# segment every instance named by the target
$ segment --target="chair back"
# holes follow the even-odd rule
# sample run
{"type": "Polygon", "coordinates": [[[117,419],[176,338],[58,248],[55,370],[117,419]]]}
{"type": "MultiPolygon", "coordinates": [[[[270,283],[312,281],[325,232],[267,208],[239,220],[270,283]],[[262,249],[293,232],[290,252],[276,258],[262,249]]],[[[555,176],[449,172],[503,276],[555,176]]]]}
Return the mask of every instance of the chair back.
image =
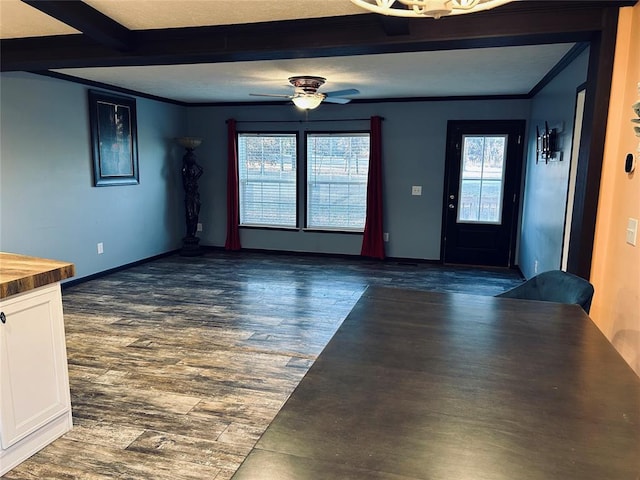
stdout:
{"type": "Polygon", "coordinates": [[[572,274],[558,270],[552,270],[540,274],[532,278],[520,285],[510,290],[496,296],[498,297],[515,298],[573,304],[579,304],[588,314],[590,309],[594,292],[594,288],[587,280],[572,274]]]}

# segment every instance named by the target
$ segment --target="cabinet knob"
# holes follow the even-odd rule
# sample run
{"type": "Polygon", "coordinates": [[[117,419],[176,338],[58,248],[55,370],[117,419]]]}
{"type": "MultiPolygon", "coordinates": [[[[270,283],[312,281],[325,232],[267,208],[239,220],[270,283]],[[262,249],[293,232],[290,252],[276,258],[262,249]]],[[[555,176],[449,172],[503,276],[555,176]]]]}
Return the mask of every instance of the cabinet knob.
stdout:
{"type": "Polygon", "coordinates": [[[0,322],[1,320],[2,324],[5,324],[6,322],[6,317],[4,313],[5,312],[0,312],[0,322]]]}

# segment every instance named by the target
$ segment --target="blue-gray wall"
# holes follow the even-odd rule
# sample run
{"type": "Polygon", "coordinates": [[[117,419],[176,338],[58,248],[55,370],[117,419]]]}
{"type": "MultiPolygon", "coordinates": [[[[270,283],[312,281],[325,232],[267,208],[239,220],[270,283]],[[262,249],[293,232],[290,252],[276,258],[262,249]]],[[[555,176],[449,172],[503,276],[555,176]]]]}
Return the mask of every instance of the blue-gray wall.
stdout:
{"type": "MultiPolygon", "coordinates": [[[[529,100],[485,100],[471,101],[394,102],[373,104],[324,105],[306,115],[296,110],[293,106],[205,107],[189,108],[189,132],[205,139],[196,153],[205,173],[199,182],[203,204],[200,219],[203,226],[202,245],[223,246],[226,234],[226,119],[233,118],[239,121],[238,130],[300,131],[302,140],[304,131],[361,130],[369,128],[368,118],[373,115],[383,116],[384,231],[391,237],[386,245],[386,254],[391,257],[436,260],[440,258],[441,222],[447,121],[451,119],[527,119],[529,115],[529,100]],[[422,185],[422,196],[411,196],[411,185],[422,185]],[[341,120],[345,119],[366,119],[362,121],[321,122],[320,120],[341,120]],[[256,121],[278,121],[278,123],[257,123],[256,121]],[[255,123],[244,123],[250,119],[255,123]]],[[[360,254],[362,235],[256,229],[240,229],[241,241],[244,248],[347,254],[360,254]]],[[[300,205],[300,219],[304,213],[300,205]]]]}
{"type": "MultiPolygon", "coordinates": [[[[374,104],[324,105],[306,114],[290,106],[182,107],[141,98],[137,98],[140,186],[93,187],[86,86],[41,76],[21,73],[6,73],[1,75],[0,202],[0,250],[75,262],[79,278],[177,249],[185,232],[182,189],[180,175],[182,151],[173,138],[183,135],[201,136],[204,143],[195,151],[205,172],[201,180],[201,245],[222,247],[226,236],[226,166],[227,158],[226,119],[235,117],[241,131],[367,130],[370,115],[383,116],[384,230],[391,235],[385,251],[390,257],[435,260],[440,258],[442,200],[447,120],[457,119],[528,119],[530,134],[518,261],[526,276],[531,276],[536,259],[539,271],[558,267],[560,261],[575,91],[586,77],[586,51],[532,100],[503,100],[392,102],[374,104]],[[535,166],[534,126],[547,119],[553,126],[562,123],[563,162],[535,166]],[[422,185],[423,196],[411,196],[411,185],[422,185]],[[97,255],[96,243],[104,242],[104,255],[97,255]],[[356,118],[360,121],[322,122],[356,118]]],[[[240,229],[244,248],[359,255],[362,236],[350,234],[254,229],[240,229]]]]}
{"type": "Polygon", "coordinates": [[[588,62],[588,48],[531,100],[531,115],[529,125],[529,140],[526,170],[524,202],[518,263],[521,270],[527,279],[538,273],[560,268],[565,220],[568,180],[569,176],[576,95],[577,87],[586,82],[588,62]],[[536,125],[543,129],[545,120],[549,123],[549,127],[559,127],[559,143],[562,161],[551,161],[547,164],[542,159],[536,165],[536,125]]]}
{"type": "Polygon", "coordinates": [[[77,84],[36,75],[20,73],[6,73],[1,75],[0,202],[0,250],[68,261],[75,263],[78,278],[130,263],[178,248],[184,229],[181,185],[179,175],[181,151],[172,139],[185,133],[187,123],[186,108],[139,98],[137,104],[140,185],[93,188],[88,111],[87,87],[77,84]],[[97,255],[97,242],[104,243],[104,254],[97,255]]]}

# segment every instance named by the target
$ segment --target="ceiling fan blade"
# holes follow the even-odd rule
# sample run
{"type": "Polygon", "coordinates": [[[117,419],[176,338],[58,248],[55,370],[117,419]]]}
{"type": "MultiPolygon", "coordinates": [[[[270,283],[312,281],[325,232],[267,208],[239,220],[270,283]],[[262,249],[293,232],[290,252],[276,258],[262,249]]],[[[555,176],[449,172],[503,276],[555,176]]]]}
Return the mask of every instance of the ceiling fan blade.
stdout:
{"type": "Polygon", "coordinates": [[[250,96],[255,96],[270,97],[285,98],[290,99],[294,97],[290,95],[278,94],[263,94],[249,93],[250,96]]]}
{"type": "Polygon", "coordinates": [[[355,89],[346,89],[344,90],[328,92],[324,94],[328,97],[339,97],[351,95],[356,95],[360,93],[359,90],[355,89]]]}
{"type": "Polygon", "coordinates": [[[325,97],[323,101],[324,103],[345,104],[350,103],[351,99],[339,97],[325,97]]]}

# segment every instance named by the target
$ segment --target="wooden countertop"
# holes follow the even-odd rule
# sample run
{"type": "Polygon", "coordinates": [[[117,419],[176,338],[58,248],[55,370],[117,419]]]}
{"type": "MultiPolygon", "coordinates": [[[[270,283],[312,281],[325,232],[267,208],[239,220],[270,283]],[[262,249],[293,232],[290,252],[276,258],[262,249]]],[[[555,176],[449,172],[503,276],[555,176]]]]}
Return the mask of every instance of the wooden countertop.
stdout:
{"type": "Polygon", "coordinates": [[[75,276],[75,268],[74,264],[66,262],[10,253],[0,252],[0,299],[21,293],[75,276]]]}

